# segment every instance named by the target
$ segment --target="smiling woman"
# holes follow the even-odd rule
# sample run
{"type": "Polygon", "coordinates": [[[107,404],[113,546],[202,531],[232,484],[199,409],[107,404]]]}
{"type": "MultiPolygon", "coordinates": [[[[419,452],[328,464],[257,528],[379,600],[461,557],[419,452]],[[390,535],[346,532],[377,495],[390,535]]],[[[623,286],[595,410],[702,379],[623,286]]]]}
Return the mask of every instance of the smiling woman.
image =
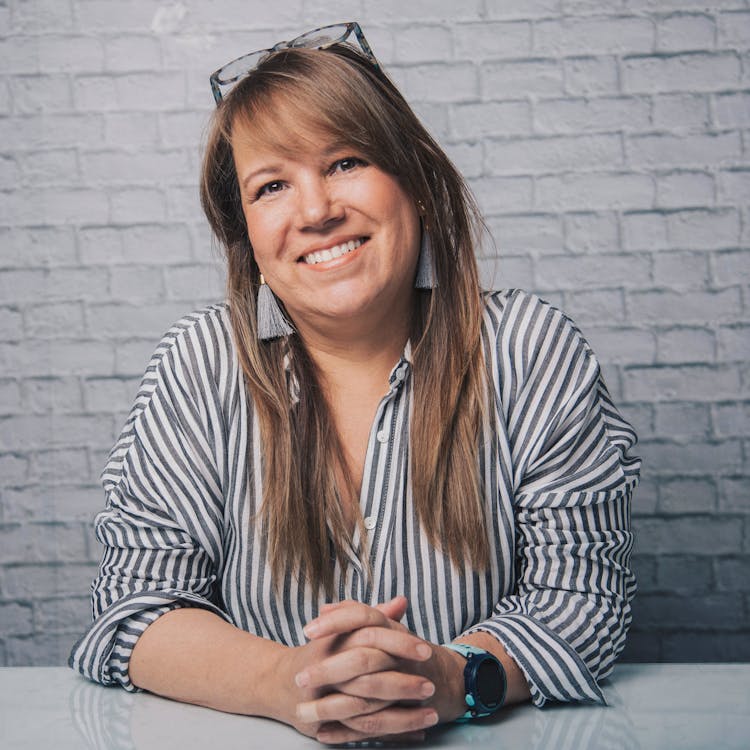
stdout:
{"type": "Polygon", "coordinates": [[[280,299],[306,341],[312,333],[304,328],[334,327],[329,331],[319,331],[325,339],[342,335],[341,320],[352,330],[359,326],[400,328],[395,337],[401,337],[415,298],[413,284],[419,249],[420,227],[416,206],[394,176],[341,147],[331,147],[323,137],[315,150],[292,157],[254,143],[246,126],[237,125],[233,144],[234,160],[240,181],[243,209],[254,258],[267,283],[280,299]]]}
{"type": "Polygon", "coordinates": [[[106,551],[94,589],[95,622],[71,653],[71,665],[90,678],[229,711],[275,717],[326,743],[378,737],[417,739],[434,723],[485,716],[519,700],[603,700],[597,679],[608,674],[625,641],[634,586],[630,558],[629,504],[640,462],[629,454],[636,437],[612,404],[590,347],[565,315],[523,291],[481,293],[474,253],[480,220],[464,181],[378,65],[357,23],[325,28],[232,62],[211,77],[217,108],[207,143],[201,191],[203,207],[228,260],[228,301],[185,317],[170,330],[152,358],[130,418],[103,473],[108,505],[95,522],[106,551]]]}

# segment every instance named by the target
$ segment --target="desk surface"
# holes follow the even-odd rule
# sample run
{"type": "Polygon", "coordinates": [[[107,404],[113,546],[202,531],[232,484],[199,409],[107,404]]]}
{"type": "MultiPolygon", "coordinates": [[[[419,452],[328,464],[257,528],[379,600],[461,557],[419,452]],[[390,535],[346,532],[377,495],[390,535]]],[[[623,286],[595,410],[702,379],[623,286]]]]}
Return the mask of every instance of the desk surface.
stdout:
{"type": "MultiPolygon", "coordinates": [[[[614,676],[603,685],[609,707],[582,705],[556,706],[540,710],[528,705],[509,708],[497,717],[474,723],[436,728],[421,748],[500,748],[533,750],[590,750],[604,748],[615,750],[679,749],[746,750],[750,747],[750,665],[642,665],[617,666],[614,676]]],[[[120,750],[186,750],[216,746],[222,750],[258,748],[281,750],[324,747],[285,726],[266,719],[237,716],[169,701],[149,694],[130,694],[118,688],[106,688],[87,682],[66,668],[0,668],[0,746],[5,750],[73,749],[120,750]]]]}

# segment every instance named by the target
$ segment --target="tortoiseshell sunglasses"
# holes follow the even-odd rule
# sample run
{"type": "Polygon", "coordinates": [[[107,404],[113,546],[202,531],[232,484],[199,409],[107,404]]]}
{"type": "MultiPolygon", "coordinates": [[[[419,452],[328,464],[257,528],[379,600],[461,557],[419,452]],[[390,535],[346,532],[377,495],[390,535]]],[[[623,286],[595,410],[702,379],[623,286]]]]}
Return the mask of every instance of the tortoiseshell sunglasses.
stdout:
{"type": "Polygon", "coordinates": [[[309,31],[289,41],[278,42],[273,47],[248,53],[228,63],[213,73],[210,77],[211,88],[217,107],[221,102],[224,96],[236,83],[250,73],[271,53],[279,50],[293,48],[325,49],[335,44],[346,43],[354,46],[350,40],[352,36],[358,43],[359,49],[372,63],[375,68],[381,69],[357,21],[330,25],[309,31]]]}

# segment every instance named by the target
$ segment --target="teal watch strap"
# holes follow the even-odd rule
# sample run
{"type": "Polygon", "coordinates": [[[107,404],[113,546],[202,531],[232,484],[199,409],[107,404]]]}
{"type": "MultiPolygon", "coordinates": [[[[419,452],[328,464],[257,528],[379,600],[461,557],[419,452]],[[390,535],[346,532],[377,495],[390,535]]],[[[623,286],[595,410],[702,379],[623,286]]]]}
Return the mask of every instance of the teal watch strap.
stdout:
{"type": "Polygon", "coordinates": [[[466,644],[444,644],[444,646],[462,655],[467,661],[464,671],[464,695],[467,708],[466,713],[456,719],[456,722],[463,722],[491,715],[503,705],[505,697],[507,683],[504,669],[496,657],[483,649],[466,644]]]}

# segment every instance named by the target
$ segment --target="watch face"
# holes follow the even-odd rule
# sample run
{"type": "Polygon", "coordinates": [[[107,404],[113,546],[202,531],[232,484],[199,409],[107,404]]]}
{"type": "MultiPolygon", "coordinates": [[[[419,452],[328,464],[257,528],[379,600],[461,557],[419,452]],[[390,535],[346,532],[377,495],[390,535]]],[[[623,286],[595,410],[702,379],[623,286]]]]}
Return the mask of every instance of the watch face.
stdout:
{"type": "Polygon", "coordinates": [[[503,697],[503,688],[499,665],[492,659],[484,659],[480,664],[476,673],[476,691],[480,701],[487,709],[494,709],[499,705],[503,697]]]}

